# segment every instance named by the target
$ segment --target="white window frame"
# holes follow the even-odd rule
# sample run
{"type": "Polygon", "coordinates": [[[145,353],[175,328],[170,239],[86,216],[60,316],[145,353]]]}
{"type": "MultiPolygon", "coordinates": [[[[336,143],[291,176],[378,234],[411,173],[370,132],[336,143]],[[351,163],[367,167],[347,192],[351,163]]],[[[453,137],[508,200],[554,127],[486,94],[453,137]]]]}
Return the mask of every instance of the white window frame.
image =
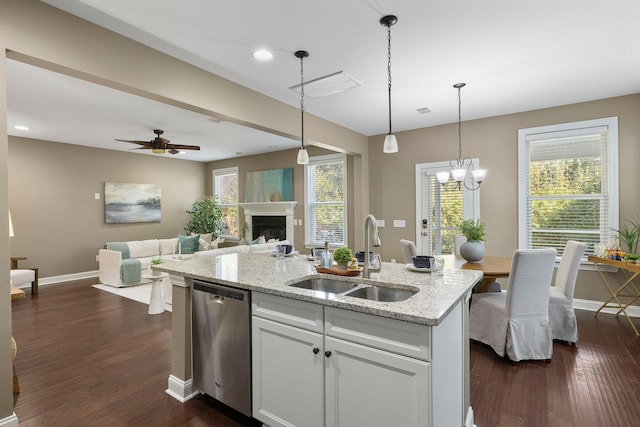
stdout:
{"type": "Polygon", "coordinates": [[[343,220],[344,240],[341,244],[334,243],[330,243],[329,247],[334,248],[344,246],[348,246],[348,223],[347,219],[348,211],[348,184],[348,166],[346,154],[339,153],[327,155],[311,157],[308,165],[305,165],[304,172],[304,192],[305,214],[305,247],[309,248],[318,246],[318,242],[313,242],[311,237],[316,234],[310,230],[312,223],[310,220],[311,216],[310,209],[310,172],[309,174],[310,167],[325,163],[332,163],[337,161],[341,161],[344,167],[343,180],[344,197],[343,204],[343,220]]]}
{"type": "MultiPolygon", "coordinates": [[[[216,181],[216,177],[218,176],[235,174],[236,175],[238,186],[239,184],[239,174],[238,167],[228,167],[230,168],[216,169],[212,170],[212,184],[213,194],[217,196],[216,181]]],[[[238,214],[238,226],[240,226],[240,221],[239,200],[237,200],[235,204],[227,204],[223,205],[218,195],[218,200],[220,203],[221,207],[235,207],[238,214]]],[[[239,229],[237,235],[227,234],[223,232],[220,236],[226,239],[235,240],[239,240],[239,229]]],[[[239,188],[236,188],[236,193],[239,199],[239,188]]]]}
{"type": "MultiPolygon", "coordinates": [[[[607,172],[608,196],[608,230],[600,229],[602,243],[608,243],[613,233],[610,229],[618,229],[619,219],[618,136],[618,117],[604,118],[522,129],[518,130],[518,224],[519,248],[526,249],[529,231],[527,227],[527,211],[529,190],[525,185],[528,181],[528,175],[529,167],[527,163],[526,152],[527,140],[545,139],[551,136],[558,137],[576,135],[583,133],[589,129],[606,127],[607,132],[608,156],[607,172]]],[[[585,255],[583,263],[587,260],[585,255]]]]}

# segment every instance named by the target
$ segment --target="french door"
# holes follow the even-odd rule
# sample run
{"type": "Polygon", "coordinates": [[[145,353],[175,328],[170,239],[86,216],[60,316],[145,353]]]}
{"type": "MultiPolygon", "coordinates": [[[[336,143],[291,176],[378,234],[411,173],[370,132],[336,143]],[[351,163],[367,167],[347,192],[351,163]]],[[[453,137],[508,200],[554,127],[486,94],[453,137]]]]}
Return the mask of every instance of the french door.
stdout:
{"type": "MultiPolygon", "coordinates": [[[[450,253],[454,252],[453,236],[458,233],[457,223],[464,218],[479,218],[479,191],[471,191],[463,187],[457,189],[451,177],[446,189],[437,180],[435,173],[451,169],[448,162],[433,162],[416,165],[416,235],[415,240],[418,253],[425,255],[434,255],[450,253]]],[[[474,167],[477,167],[477,159],[473,159],[474,167]]]]}

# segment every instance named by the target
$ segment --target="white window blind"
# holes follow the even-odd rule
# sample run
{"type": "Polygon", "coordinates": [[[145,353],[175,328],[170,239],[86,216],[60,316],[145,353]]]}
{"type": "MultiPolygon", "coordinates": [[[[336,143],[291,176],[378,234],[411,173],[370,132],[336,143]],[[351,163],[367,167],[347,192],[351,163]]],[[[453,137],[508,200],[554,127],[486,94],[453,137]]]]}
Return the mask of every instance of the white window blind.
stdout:
{"type": "Polygon", "coordinates": [[[575,240],[587,243],[586,254],[593,254],[594,243],[608,243],[612,227],[617,227],[618,220],[617,173],[617,118],[612,118],[538,128],[521,130],[519,134],[519,176],[520,194],[519,199],[520,247],[529,248],[555,247],[560,257],[568,240],[575,240]]]}
{"type": "Polygon", "coordinates": [[[328,242],[333,246],[346,246],[346,155],[329,155],[312,158],[305,168],[305,198],[306,218],[305,239],[307,244],[318,245],[328,242]]]}
{"type": "Polygon", "coordinates": [[[238,199],[238,169],[236,168],[213,170],[213,180],[214,194],[217,195],[223,214],[224,229],[222,235],[225,237],[239,237],[239,222],[238,199]]]}

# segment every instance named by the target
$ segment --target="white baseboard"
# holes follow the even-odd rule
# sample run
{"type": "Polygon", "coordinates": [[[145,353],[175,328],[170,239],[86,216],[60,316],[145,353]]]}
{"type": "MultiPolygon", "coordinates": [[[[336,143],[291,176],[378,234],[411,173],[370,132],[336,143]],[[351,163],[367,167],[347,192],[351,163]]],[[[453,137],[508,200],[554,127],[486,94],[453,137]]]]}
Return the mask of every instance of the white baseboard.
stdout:
{"type": "Polygon", "coordinates": [[[177,400],[183,403],[193,398],[200,394],[200,392],[194,389],[192,380],[184,381],[172,375],[170,375],[168,379],[168,387],[165,392],[177,400]]]}
{"type": "MultiPolygon", "coordinates": [[[[38,283],[39,287],[49,285],[62,283],[70,281],[92,278],[100,276],[98,269],[93,271],[81,272],[64,275],[44,277],[38,277],[38,283]]],[[[19,287],[25,289],[30,289],[30,284],[25,284],[19,287]]]]}
{"type": "Polygon", "coordinates": [[[0,419],[0,427],[18,427],[18,419],[15,413],[12,414],[12,415],[3,419],[0,419]]]}
{"type": "MultiPolygon", "coordinates": [[[[603,303],[602,301],[598,301],[582,299],[574,299],[574,308],[589,311],[596,312],[603,303]]],[[[640,306],[633,305],[627,308],[626,307],[626,312],[630,315],[628,316],[640,317],[640,306]]],[[[605,308],[601,310],[601,313],[614,314],[618,313],[618,309],[614,308],[605,308]]]]}

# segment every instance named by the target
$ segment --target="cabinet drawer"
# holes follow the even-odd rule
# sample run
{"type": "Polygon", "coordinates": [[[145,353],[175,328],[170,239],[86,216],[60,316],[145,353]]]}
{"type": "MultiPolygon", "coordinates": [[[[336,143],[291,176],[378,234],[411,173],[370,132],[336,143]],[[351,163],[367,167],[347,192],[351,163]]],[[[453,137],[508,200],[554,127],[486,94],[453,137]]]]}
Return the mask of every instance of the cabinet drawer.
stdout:
{"type": "Polygon", "coordinates": [[[324,328],[323,319],[323,306],[307,302],[256,292],[252,292],[252,315],[257,316],[293,326],[316,332],[322,333],[324,328]]]}
{"type": "Polygon", "coordinates": [[[325,335],[339,338],[422,360],[431,361],[431,328],[427,326],[366,314],[330,307],[325,307],[325,335]]]}

